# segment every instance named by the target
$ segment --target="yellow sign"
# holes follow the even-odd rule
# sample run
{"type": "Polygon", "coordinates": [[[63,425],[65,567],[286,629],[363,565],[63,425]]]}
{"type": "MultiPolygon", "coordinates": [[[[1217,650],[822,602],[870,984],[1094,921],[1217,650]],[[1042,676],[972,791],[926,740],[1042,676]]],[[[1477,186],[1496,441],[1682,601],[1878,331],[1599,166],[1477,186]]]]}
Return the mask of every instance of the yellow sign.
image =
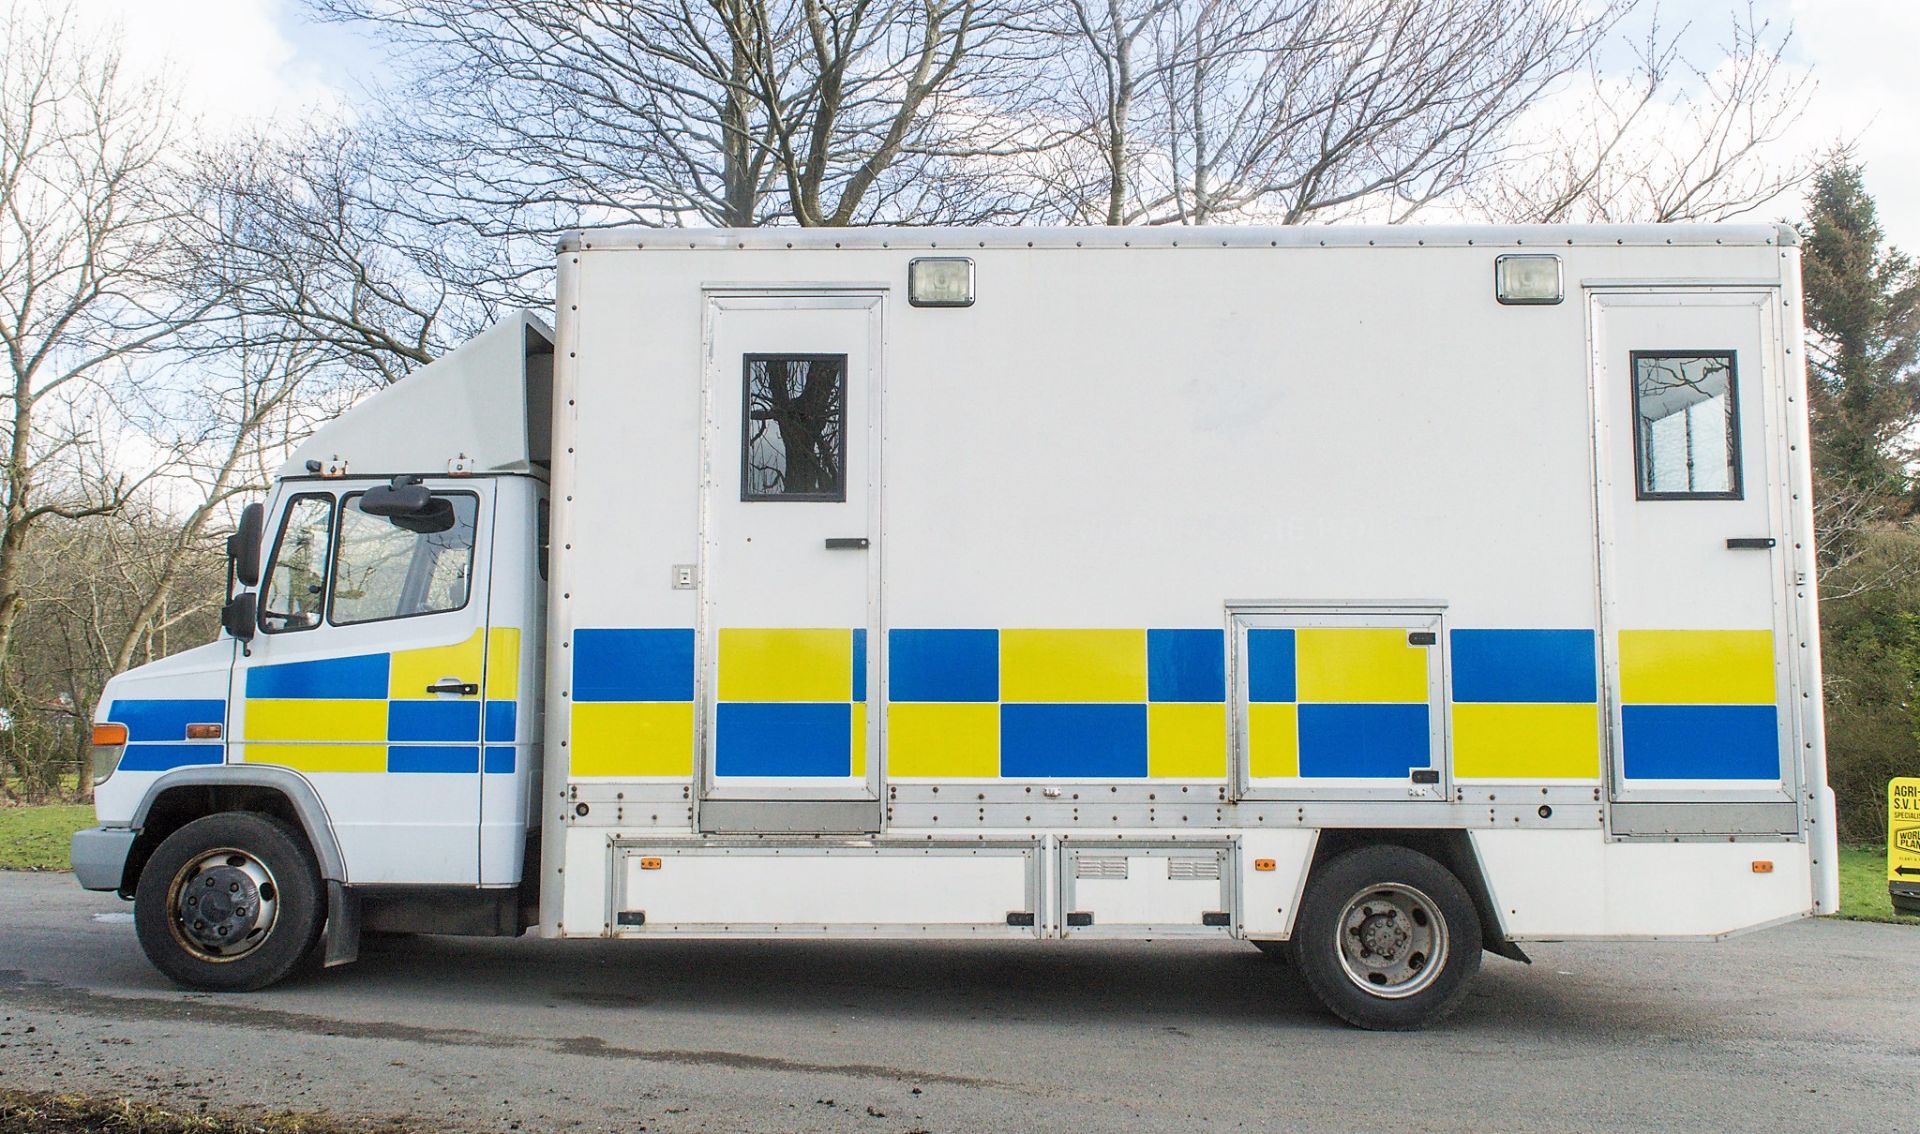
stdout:
{"type": "Polygon", "coordinates": [[[1892,779],[1889,789],[1888,881],[1920,885],[1920,776],[1892,779]]]}

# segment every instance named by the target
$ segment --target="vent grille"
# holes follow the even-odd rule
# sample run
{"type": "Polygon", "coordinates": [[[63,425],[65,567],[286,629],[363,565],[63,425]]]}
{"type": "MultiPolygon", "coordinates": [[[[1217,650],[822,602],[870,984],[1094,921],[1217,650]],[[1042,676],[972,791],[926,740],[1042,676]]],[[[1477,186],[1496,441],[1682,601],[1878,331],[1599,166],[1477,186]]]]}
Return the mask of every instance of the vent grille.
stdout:
{"type": "Polygon", "coordinates": [[[1218,880],[1220,876],[1220,863],[1218,858],[1173,858],[1168,859],[1168,879],[1173,880],[1218,880]]]}
{"type": "Polygon", "coordinates": [[[1128,859],[1122,856],[1110,857],[1093,857],[1081,856],[1076,858],[1075,877],[1079,879],[1095,879],[1124,880],[1128,878],[1128,859]]]}

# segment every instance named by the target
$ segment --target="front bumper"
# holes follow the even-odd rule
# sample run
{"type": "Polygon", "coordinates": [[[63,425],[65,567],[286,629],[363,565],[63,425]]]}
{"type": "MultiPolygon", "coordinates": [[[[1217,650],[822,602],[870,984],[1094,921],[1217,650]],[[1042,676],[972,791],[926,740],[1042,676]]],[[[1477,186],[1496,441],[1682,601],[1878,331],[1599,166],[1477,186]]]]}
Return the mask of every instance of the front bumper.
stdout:
{"type": "Polygon", "coordinates": [[[71,840],[71,862],[77,880],[84,889],[98,891],[117,891],[123,880],[126,862],[138,832],[128,828],[97,827],[76,831],[71,840]]]}

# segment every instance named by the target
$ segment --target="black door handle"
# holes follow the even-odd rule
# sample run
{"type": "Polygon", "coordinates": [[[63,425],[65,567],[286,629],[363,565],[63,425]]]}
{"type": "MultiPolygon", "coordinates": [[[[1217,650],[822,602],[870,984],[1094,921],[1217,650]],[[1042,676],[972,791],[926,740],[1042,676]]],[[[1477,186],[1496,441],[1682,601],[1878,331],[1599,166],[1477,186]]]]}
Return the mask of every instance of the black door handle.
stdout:
{"type": "Polygon", "coordinates": [[[449,681],[426,686],[426,692],[430,694],[458,694],[464,696],[475,696],[479,691],[478,683],[466,683],[449,681]]]}
{"type": "Polygon", "coordinates": [[[866,549],[871,545],[868,537],[827,537],[825,541],[825,547],[830,550],[841,549],[866,549]]]}
{"type": "Polygon", "coordinates": [[[1765,550],[1774,548],[1777,544],[1777,540],[1772,537],[1733,537],[1726,540],[1726,547],[1730,549],[1743,550],[1765,550]]]}

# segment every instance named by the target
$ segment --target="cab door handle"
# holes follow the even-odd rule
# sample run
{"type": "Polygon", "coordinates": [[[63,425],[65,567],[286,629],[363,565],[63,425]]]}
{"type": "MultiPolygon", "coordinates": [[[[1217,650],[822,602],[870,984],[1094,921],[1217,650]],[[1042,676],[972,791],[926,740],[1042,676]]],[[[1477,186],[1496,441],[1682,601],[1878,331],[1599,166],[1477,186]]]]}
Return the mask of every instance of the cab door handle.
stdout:
{"type": "Polygon", "coordinates": [[[825,541],[825,547],[830,550],[853,549],[867,549],[870,545],[870,540],[866,537],[827,537],[825,541]]]}
{"type": "Polygon", "coordinates": [[[479,688],[478,683],[466,683],[454,681],[442,681],[442,682],[427,686],[425,691],[430,694],[457,694],[463,696],[473,696],[478,694],[479,688]]]}
{"type": "Polygon", "coordinates": [[[1772,537],[1731,537],[1726,540],[1727,549],[1744,550],[1766,550],[1774,548],[1777,544],[1777,540],[1772,537]]]}

